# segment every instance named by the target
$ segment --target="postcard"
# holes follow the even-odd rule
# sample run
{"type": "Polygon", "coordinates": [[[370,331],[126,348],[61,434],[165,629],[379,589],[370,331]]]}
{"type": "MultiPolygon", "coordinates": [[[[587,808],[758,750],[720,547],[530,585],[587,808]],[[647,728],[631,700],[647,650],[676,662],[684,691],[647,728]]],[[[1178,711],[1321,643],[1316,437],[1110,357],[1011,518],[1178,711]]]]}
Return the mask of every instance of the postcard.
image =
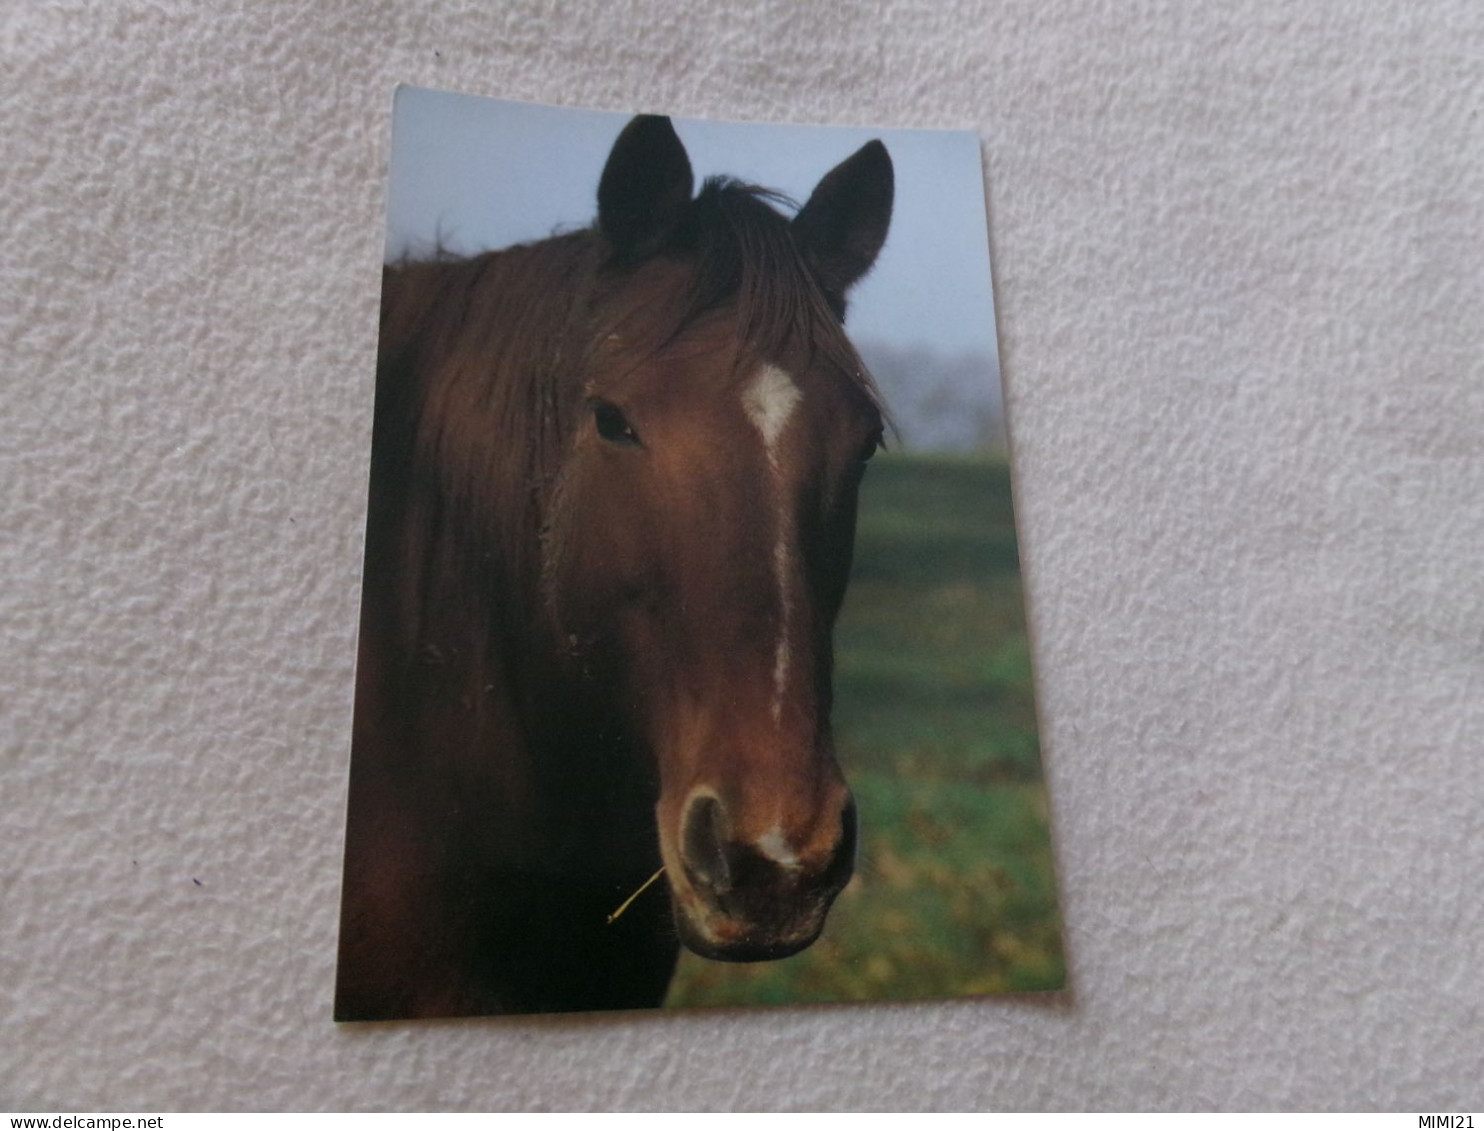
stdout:
{"type": "Polygon", "coordinates": [[[1064,966],[1001,402],[979,139],[970,133],[724,123],[560,109],[402,87],[395,98],[335,1018],[347,1020],[932,997],[1061,988],[1064,966]]]}

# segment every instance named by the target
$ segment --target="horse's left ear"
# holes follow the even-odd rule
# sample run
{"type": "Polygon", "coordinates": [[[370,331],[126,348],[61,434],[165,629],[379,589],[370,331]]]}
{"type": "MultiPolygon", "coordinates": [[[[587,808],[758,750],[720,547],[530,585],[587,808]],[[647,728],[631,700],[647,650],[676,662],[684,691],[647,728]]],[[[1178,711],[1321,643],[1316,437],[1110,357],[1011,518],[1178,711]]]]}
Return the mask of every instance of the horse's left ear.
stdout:
{"type": "Polygon", "coordinates": [[[621,257],[634,258],[655,251],[678,226],[692,195],[693,177],[688,156],[668,117],[641,115],[633,119],[618,136],[603,171],[598,190],[598,221],[600,230],[621,257]]]}
{"type": "Polygon", "coordinates": [[[890,223],[894,193],[894,170],[888,151],[879,140],[872,140],[825,176],[793,221],[794,239],[835,308],[843,312],[845,293],[871,269],[885,241],[890,223]]]}

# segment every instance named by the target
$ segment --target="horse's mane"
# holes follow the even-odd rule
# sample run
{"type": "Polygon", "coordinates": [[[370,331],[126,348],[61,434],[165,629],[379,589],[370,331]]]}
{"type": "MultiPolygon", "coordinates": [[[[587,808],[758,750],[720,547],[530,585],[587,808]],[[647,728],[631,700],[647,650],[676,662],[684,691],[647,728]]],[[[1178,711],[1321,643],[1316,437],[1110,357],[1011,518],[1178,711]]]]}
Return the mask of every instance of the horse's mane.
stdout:
{"type": "MultiPolygon", "coordinates": [[[[397,494],[396,476],[405,487],[403,562],[415,620],[404,627],[404,641],[414,644],[447,596],[448,570],[463,570],[458,589],[481,607],[441,611],[442,616],[489,617],[491,629],[508,644],[538,605],[540,520],[543,502],[564,457],[582,400],[591,352],[611,331],[620,306],[607,301],[624,286],[624,269],[610,265],[607,241],[595,227],[461,260],[440,254],[429,260],[391,264],[385,270],[378,372],[376,458],[383,492],[397,494]]],[[[843,315],[813,280],[793,240],[788,219],[774,207],[793,204],[778,193],[725,178],[710,178],[691,204],[681,225],[658,255],[692,265],[678,290],[639,308],[650,323],[644,338],[658,351],[707,314],[730,307],[750,351],[765,358],[799,350],[844,374],[879,412],[878,392],[842,328],[843,315]]]]}

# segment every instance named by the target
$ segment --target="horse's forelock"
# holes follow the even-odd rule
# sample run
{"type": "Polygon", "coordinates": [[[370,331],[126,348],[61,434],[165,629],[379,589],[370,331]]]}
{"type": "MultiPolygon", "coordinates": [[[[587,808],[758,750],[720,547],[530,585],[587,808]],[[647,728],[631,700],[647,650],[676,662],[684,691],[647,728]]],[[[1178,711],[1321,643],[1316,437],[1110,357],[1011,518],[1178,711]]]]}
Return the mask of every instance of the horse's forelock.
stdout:
{"type": "Polygon", "coordinates": [[[693,327],[722,311],[734,321],[741,341],[752,355],[775,360],[801,352],[812,366],[819,359],[853,380],[872,407],[882,410],[880,397],[858,354],[846,336],[840,318],[813,277],[794,242],[788,218],[777,209],[797,206],[784,194],[727,178],[708,178],[669,247],[660,254],[681,270],[672,273],[663,294],[633,294],[624,278],[614,279],[606,316],[598,319],[594,336],[597,348],[611,333],[623,338],[641,354],[656,352],[672,344],[693,327]]]}
{"type": "Polygon", "coordinates": [[[743,339],[761,356],[777,359],[799,348],[812,360],[817,356],[854,380],[872,404],[880,410],[881,400],[864,366],[845,333],[839,313],[834,310],[795,245],[789,220],[777,210],[780,205],[796,211],[796,203],[781,193],[726,178],[710,178],[693,204],[697,236],[695,282],[692,292],[693,315],[715,306],[732,302],[743,339]]]}

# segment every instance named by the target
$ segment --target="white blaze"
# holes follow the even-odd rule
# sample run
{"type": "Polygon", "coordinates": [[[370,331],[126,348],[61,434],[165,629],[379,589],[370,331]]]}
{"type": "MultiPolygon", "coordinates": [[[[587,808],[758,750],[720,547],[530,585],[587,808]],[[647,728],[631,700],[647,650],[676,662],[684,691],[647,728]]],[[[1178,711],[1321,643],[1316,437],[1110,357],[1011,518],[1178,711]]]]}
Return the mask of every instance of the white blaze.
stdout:
{"type": "Polygon", "coordinates": [[[802,395],[788,374],[780,368],[769,364],[762,367],[743,392],[743,402],[750,420],[762,436],[771,466],[777,468],[777,444],[802,395]]]}
{"type": "Polygon", "coordinates": [[[785,371],[771,364],[764,364],[743,390],[742,402],[749,419],[761,436],[770,467],[776,512],[776,539],[774,551],[774,571],[779,597],[779,633],[775,650],[773,714],[776,723],[781,717],[782,702],[790,661],[789,637],[792,608],[792,595],[789,588],[791,549],[783,508],[781,475],[777,446],[803,394],[785,371]]]}

